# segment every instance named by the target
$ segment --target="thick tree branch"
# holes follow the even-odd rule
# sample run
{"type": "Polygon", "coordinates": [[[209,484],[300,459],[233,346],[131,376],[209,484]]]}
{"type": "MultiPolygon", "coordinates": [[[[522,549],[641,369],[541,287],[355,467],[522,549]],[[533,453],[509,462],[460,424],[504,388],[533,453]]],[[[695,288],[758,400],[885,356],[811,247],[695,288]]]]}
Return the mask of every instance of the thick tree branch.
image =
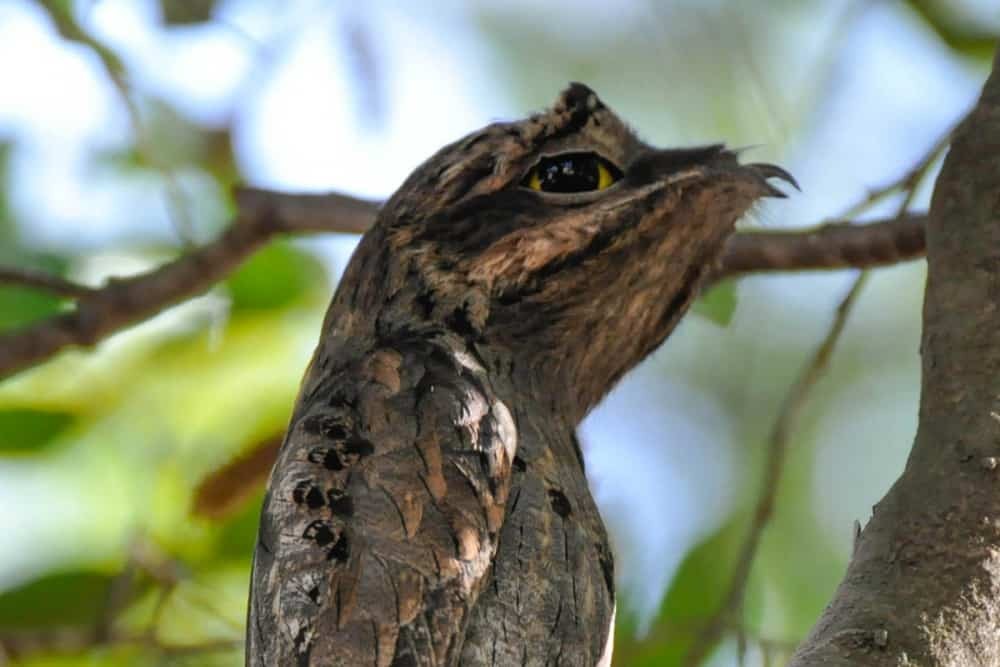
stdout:
{"type": "MultiPolygon", "coordinates": [[[[78,298],[75,310],[0,336],[0,379],[47,360],[65,348],[73,346],[88,347],[175,304],[207,291],[274,235],[320,232],[361,233],[370,225],[378,208],[378,203],[338,194],[287,194],[247,188],[235,193],[240,216],[217,240],[148,273],[113,281],[99,289],[82,288],[57,278],[49,278],[12,271],[0,272],[0,283],[28,285],[78,298]]],[[[753,272],[866,267],[887,264],[919,256],[923,249],[923,215],[862,225],[832,223],[802,232],[757,232],[735,234],[723,256],[716,277],[728,277],[753,272]]]]}
{"type": "Polygon", "coordinates": [[[756,272],[793,271],[851,268],[868,268],[892,264],[921,257],[925,252],[924,229],[927,215],[916,214],[864,224],[835,222],[804,230],[761,231],[735,234],[727,243],[719,267],[713,276],[715,280],[756,272]]]}
{"type": "Polygon", "coordinates": [[[904,472],[877,507],[858,540],[855,553],[837,593],[809,637],[793,657],[792,665],[1000,665],[1000,496],[997,492],[1000,377],[1000,311],[995,307],[1000,280],[1000,230],[996,193],[1000,191],[1000,52],[979,103],[957,131],[935,188],[928,224],[928,272],[922,344],[923,376],[918,432],[904,472]]]}

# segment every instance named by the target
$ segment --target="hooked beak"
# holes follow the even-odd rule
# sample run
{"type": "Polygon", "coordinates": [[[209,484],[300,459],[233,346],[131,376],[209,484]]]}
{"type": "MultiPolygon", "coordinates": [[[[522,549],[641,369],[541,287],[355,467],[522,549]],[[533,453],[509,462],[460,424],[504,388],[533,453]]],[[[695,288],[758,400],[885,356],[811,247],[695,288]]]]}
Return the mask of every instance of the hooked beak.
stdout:
{"type": "Polygon", "coordinates": [[[743,166],[759,177],[762,186],[767,196],[778,198],[786,198],[787,194],[770,184],[767,180],[774,178],[785,182],[801,192],[801,189],[794,177],[787,171],[779,166],[767,163],[752,163],[743,166]]]}

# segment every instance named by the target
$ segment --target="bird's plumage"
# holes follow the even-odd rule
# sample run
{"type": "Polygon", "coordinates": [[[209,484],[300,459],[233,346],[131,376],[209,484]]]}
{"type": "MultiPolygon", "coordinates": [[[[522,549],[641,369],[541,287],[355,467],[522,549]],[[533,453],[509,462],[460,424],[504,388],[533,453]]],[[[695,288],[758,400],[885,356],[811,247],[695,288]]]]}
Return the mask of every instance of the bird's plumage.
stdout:
{"type": "Polygon", "coordinates": [[[496,123],[443,149],[414,172],[382,210],[375,225],[363,238],[337,290],[268,489],[256,552],[248,624],[247,665],[422,667],[534,665],[594,666],[606,652],[614,606],[613,561],[608,539],[587,486],[575,426],[620,377],[663,341],[688,307],[736,220],[760,197],[778,193],[765,179],[788,175],[771,165],[739,165],[735,155],[720,146],[664,151],[645,146],[587,87],[574,83],[548,111],[514,123],[496,123]],[[539,159],[568,153],[594,153],[621,173],[618,182],[601,190],[566,193],[537,192],[522,185],[539,159]]]}

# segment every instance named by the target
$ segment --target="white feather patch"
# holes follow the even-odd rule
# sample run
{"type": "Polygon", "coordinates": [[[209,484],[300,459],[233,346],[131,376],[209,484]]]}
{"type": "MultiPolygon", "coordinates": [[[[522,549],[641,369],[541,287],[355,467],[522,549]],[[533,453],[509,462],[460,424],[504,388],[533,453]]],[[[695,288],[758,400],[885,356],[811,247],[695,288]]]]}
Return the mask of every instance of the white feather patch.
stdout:
{"type": "Polygon", "coordinates": [[[606,644],[603,653],[596,666],[597,667],[611,667],[614,638],[615,621],[617,605],[615,604],[608,628],[606,644]]]}

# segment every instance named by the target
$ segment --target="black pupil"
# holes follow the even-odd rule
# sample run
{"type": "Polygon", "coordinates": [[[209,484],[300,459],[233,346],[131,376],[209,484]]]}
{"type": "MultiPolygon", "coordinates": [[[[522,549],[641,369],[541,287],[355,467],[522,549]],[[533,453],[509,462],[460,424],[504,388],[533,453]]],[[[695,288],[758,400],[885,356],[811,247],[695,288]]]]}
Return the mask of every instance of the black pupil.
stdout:
{"type": "Polygon", "coordinates": [[[599,157],[592,155],[564,155],[543,159],[538,166],[538,174],[542,190],[546,192],[569,193],[592,191],[598,188],[600,178],[599,167],[599,157]]]}

